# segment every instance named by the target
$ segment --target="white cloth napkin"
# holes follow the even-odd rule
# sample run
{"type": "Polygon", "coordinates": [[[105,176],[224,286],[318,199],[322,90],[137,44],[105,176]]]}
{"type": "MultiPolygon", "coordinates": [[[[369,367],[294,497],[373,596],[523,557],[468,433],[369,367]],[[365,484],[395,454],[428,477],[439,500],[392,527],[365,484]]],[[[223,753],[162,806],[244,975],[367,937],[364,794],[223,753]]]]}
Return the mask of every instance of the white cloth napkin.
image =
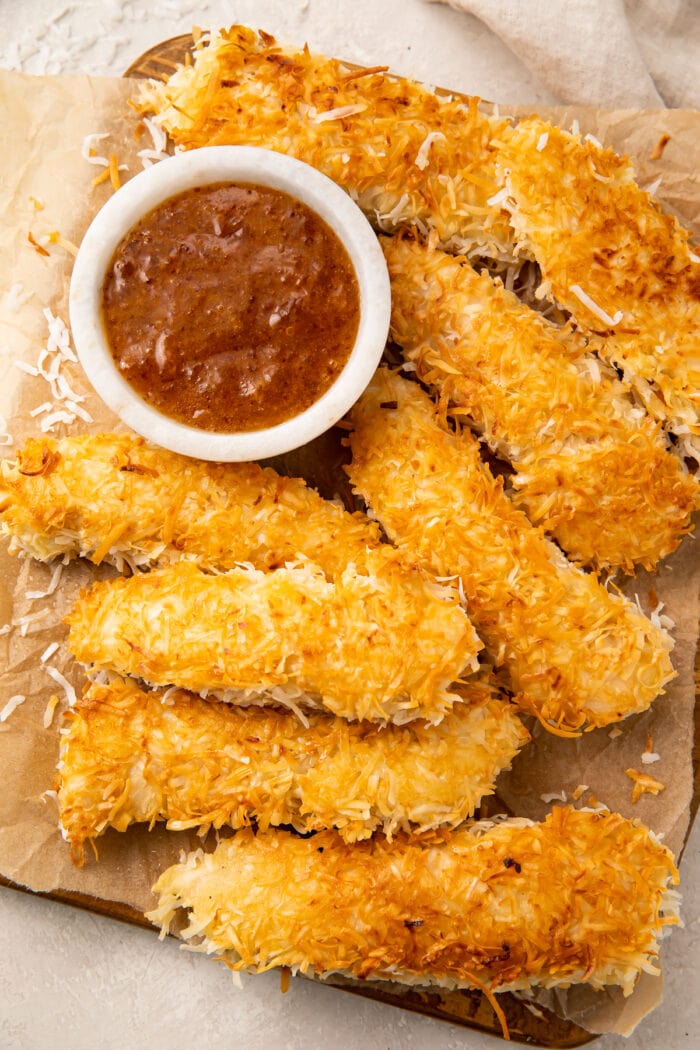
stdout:
{"type": "Polygon", "coordinates": [[[495,33],[561,103],[639,108],[668,107],[700,108],[700,0],[428,0],[428,2],[447,2],[454,8],[477,17],[495,33]]]}

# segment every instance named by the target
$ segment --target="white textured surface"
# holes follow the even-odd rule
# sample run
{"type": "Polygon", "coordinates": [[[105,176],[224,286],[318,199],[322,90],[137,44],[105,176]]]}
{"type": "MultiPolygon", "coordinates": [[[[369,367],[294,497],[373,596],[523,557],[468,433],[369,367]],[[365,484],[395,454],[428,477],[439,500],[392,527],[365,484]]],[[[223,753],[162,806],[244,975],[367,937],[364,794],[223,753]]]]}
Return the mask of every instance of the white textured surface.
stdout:
{"type": "MultiPolygon", "coordinates": [[[[104,1050],[236,1047],[255,1050],[457,1050],[461,1047],[483,1050],[503,1045],[476,1033],[395,1010],[299,980],[281,997],[277,975],[244,980],[243,990],[235,990],[226,970],[205,958],[180,951],[176,942],[159,943],[151,933],[23,894],[0,889],[0,1050],[104,1050]]],[[[418,0],[249,0],[193,3],[188,0],[87,0],[0,0],[0,65],[33,73],[80,72],[117,75],[151,44],[189,30],[194,22],[203,26],[247,22],[294,41],[308,40],[312,47],[367,64],[389,63],[400,72],[500,101],[535,105],[554,101],[498,39],[475,20],[438,5],[424,5],[418,0]]],[[[687,1050],[700,1047],[700,827],[695,828],[682,866],[685,930],[676,931],[664,948],[666,991],[663,1004],[629,1040],[606,1036],[597,1045],[603,1050],[687,1050]]]]}

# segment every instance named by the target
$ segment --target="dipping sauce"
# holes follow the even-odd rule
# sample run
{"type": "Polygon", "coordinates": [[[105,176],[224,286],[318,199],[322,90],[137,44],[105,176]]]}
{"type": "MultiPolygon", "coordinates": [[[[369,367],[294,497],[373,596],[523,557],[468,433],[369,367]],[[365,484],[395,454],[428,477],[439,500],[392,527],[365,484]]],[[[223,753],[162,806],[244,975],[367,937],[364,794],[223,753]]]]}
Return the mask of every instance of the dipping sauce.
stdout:
{"type": "Polygon", "coordinates": [[[233,432],[259,430],[291,419],[312,405],[334,383],[350,356],[359,325],[360,297],[354,270],[344,246],[326,223],[306,205],[283,192],[252,184],[219,183],[186,190],[158,206],[133,227],[117,248],[103,285],[102,316],[112,355],[122,375],[146,401],[170,418],[210,431],[233,432]]]}

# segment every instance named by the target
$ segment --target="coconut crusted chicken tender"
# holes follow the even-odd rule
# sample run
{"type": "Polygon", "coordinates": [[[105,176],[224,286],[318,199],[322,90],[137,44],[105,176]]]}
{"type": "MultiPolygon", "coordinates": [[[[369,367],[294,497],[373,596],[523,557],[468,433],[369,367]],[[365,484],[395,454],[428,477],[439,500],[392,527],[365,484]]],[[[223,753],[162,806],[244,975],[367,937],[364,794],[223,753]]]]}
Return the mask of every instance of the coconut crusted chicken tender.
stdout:
{"type": "Polygon", "coordinates": [[[466,415],[484,437],[492,451],[511,462],[517,471],[510,481],[517,491],[517,500],[534,523],[543,525],[575,561],[633,572],[637,562],[649,569],[674,549],[688,530],[699,486],[667,446],[660,428],[633,402],[626,387],[588,351],[585,340],[552,325],[487,274],[478,274],[464,259],[402,237],[381,238],[392,279],[392,335],[410,361],[416,362],[419,376],[446,400],[455,414],[466,415]]]}
{"type": "Polygon", "coordinates": [[[480,458],[478,442],[469,432],[452,433],[439,420],[437,410],[419,385],[381,368],[352,413],[350,478],[395,542],[416,554],[440,576],[461,575],[470,616],[496,663],[507,667],[518,702],[550,728],[564,732],[605,725],[647,708],[674,674],[669,655],[673,640],[664,630],[652,624],[634,604],[568,562],[555,545],[514,506],[480,458]]]}
{"type": "Polygon", "coordinates": [[[635,183],[632,162],[608,149],[532,117],[505,131],[499,144],[499,165],[505,189],[501,205],[509,215],[518,249],[536,260],[542,269],[541,294],[562,304],[584,330],[602,336],[595,342],[598,354],[625,373],[651,414],[678,436],[680,447],[700,461],[700,424],[698,420],[698,391],[700,387],[700,259],[691,248],[688,232],[635,183]]]}
{"type": "Polygon", "coordinates": [[[149,573],[97,583],[83,592],[66,621],[70,624],[69,647],[77,659],[95,669],[129,674],[155,686],[174,685],[239,703],[267,703],[326,709],[344,718],[402,722],[420,718],[437,724],[460,698],[450,687],[460,676],[477,670],[476,653],[481,646],[460,605],[456,586],[433,584],[432,595],[423,587],[417,592],[391,576],[360,575],[350,566],[331,583],[311,562],[265,572],[245,567],[210,576],[189,561],[183,561],[149,573]]]}
{"type": "Polygon", "coordinates": [[[260,972],[279,966],[323,977],[336,971],[357,978],[499,991],[586,983],[597,989],[616,984],[628,995],[642,972],[657,973],[658,940],[664,926],[677,923],[677,874],[671,853],[637,822],[609,812],[555,808],[541,825],[522,819],[465,826],[442,837],[435,833],[415,840],[401,835],[390,843],[380,838],[348,847],[331,831],[304,840],[281,831],[237,833],[208,854],[198,851],[165,871],[154,887],[159,903],[146,917],[166,932],[176,924],[181,936],[194,950],[220,954],[232,969],[260,972]]]}
{"type": "Polygon", "coordinates": [[[272,709],[244,708],[208,701],[180,690],[145,691],[129,680],[115,679],[106,684],[91,684],[82,698],[63,718],[58,785],[60,825],[76,862],[82,865],[84,844],[112,827],[122,832],[133,822],[166,822],[168,829],[242,827],[254,821],[262,832],[271,825],[290,824],[302,833],[335,827],[345,842],[367,839],[378,828],[390,839],[397,830],[422,831],[442,825],[453,826],[472,816],[482,797],[493,791],[495,778],[530,737],[512,707],[487,680],[475,680],[461,688],[462,702],[436,727],[415,722],[403,727],[350,722],[324,713],[309,714],[306,727],[290,714],[272,709]]]}
{"type": "Polygon", "coordinates": [[[141,566],[165,563],[187,555],[212,568],[231,568],[241,562],[250,562],[263,570],[304,555],[332,576],[352,562],[362,569],[368,557],[381,561],[406,561],[380,540],[377,527],[367,519],[323,498],[300,478],[288,478],[253,463],[216,464],[200,461],[158,448],[133,435],[100,434],[28,440],[13,460],[0,462],[0,527],[9,538],[12,552],[25,551],[43,562],[57,556],[82,556],[94,561],[141,566]]]}
{"type": "Polygon", "coordinates": [[[388,231],[406,223],[435,230],[443,242],[497,258],[510,257],[512,237],[506,214],[487,202],[498,189],[490,138],[506,125],[479,112],[477,100],[440,95],[406,79],[386,74],[386,67],[361,70],[303,49],[279,46],[272,36],[239,25],[222,31],[195,51],[193,65],[180,67],[165,83],[152,81],[142,84],[137,102],[143,113],[153,113],[179,148],[243,144],[277,150],[315,166],[347,191],[372,221],[388,231]]]}

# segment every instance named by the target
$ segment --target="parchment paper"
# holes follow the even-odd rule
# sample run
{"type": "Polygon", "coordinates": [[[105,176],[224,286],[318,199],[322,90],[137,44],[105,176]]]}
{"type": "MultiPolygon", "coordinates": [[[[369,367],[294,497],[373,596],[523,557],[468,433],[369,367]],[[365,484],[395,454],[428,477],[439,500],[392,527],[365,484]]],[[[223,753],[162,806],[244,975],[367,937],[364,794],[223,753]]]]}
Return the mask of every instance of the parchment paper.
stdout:
{"type": "MultiPolygon", "coordinates": [[[[136,151],[151,143],[134,139],[136,121],[126,103],[136,86],[125,80],[76,77],[34,78],[0,71],[0,409],[15,443],[4,450],[9,456],[30,435],[38,434],[41,416],[31,417],[29,412],[51,398],[46,381],[19,371],[15,359],[33,364],[47,339],[46,307],[67,322],[67,293],[72,256],[57,244],[48,246],[49,257],[39,254],[28,240],[56,231],[76,244],[111,189],[90,184],[100,170],[80,156],[86,134],[109,131],[110,138],[96,144],[100,153],[116,152],[128,178],[142,168],[136,151]]],[[[98,840],[99,862],[89,858],[81,871],[73,866],[57,828],[55,802],[45,791],[53,789],[60,717],[46,730],[42,724],[48,699],[60,689],[46,671],[47,664],[59,669],[80,690],[84,679],[63,646],[43,664],[40,659],[50,642],[66,638],[61,621],[77,592],[97,571],[80,564],[66,568],[57,591],[51,597],[27,601],[26,590],[45,591],[53,568],[9,557],[4,544],[0,550],[0,627],[28,614],[47,611],[22,634],[18,625],[0,635],[0,710],[15,693],[27,698],[0,726],[0,763],[5,787],[0,796],[0,874],[35,891],[74,891],[145,910],[154,904],[150,889],[159,872],[176,860],[181,849],[199,845],[195,833],[175,833],[134,827],[125,834],[110,832],[98,840]]],[[[574,741],[559,741],[535,726],[534,741],[499,780],[498,795],[514,813],[541,819],[550,808],[541,796],[589,785],[579,804],[585,804],[591,795],[624,815],[640,817],[678,853],[686,830],[692,789],[693,665],[697,633],[700,572],[693,539],[689,537],[653,578],[643,574],[625,586],[648,609],[659,597],[676,623],[674,661],[679,676],[649,712],[622,723],[620,736],[603,728],[574,741]],[[667,785],[662,793],[631,803],[631,782],[623,771],[630,767],[649,773],[667,785]],[[640,763],[649,732],[661,760],[649,767],[640,763]]],[[[700,219],[700,192],[693,175],[700,167],[700,114],[680,111],[646,112],[561,109],[542,113],[567,127],[574,118],[604,142],[636,157],[643,186],[662,175],[658,196],[697,230],[700,219]],[[671,135],[661,160],[649,158],[662,133],[671,135]]],[[[556,1009],[592,1031],[628,1031],[659,1000],[661,980],[643,979],[629,1001],[583,989],[557,997],[556,1009]]],[[[124,430],[92,393],[76,363],[63,371],[95,422],[72,424],[72,431],[124,430]]]]}

